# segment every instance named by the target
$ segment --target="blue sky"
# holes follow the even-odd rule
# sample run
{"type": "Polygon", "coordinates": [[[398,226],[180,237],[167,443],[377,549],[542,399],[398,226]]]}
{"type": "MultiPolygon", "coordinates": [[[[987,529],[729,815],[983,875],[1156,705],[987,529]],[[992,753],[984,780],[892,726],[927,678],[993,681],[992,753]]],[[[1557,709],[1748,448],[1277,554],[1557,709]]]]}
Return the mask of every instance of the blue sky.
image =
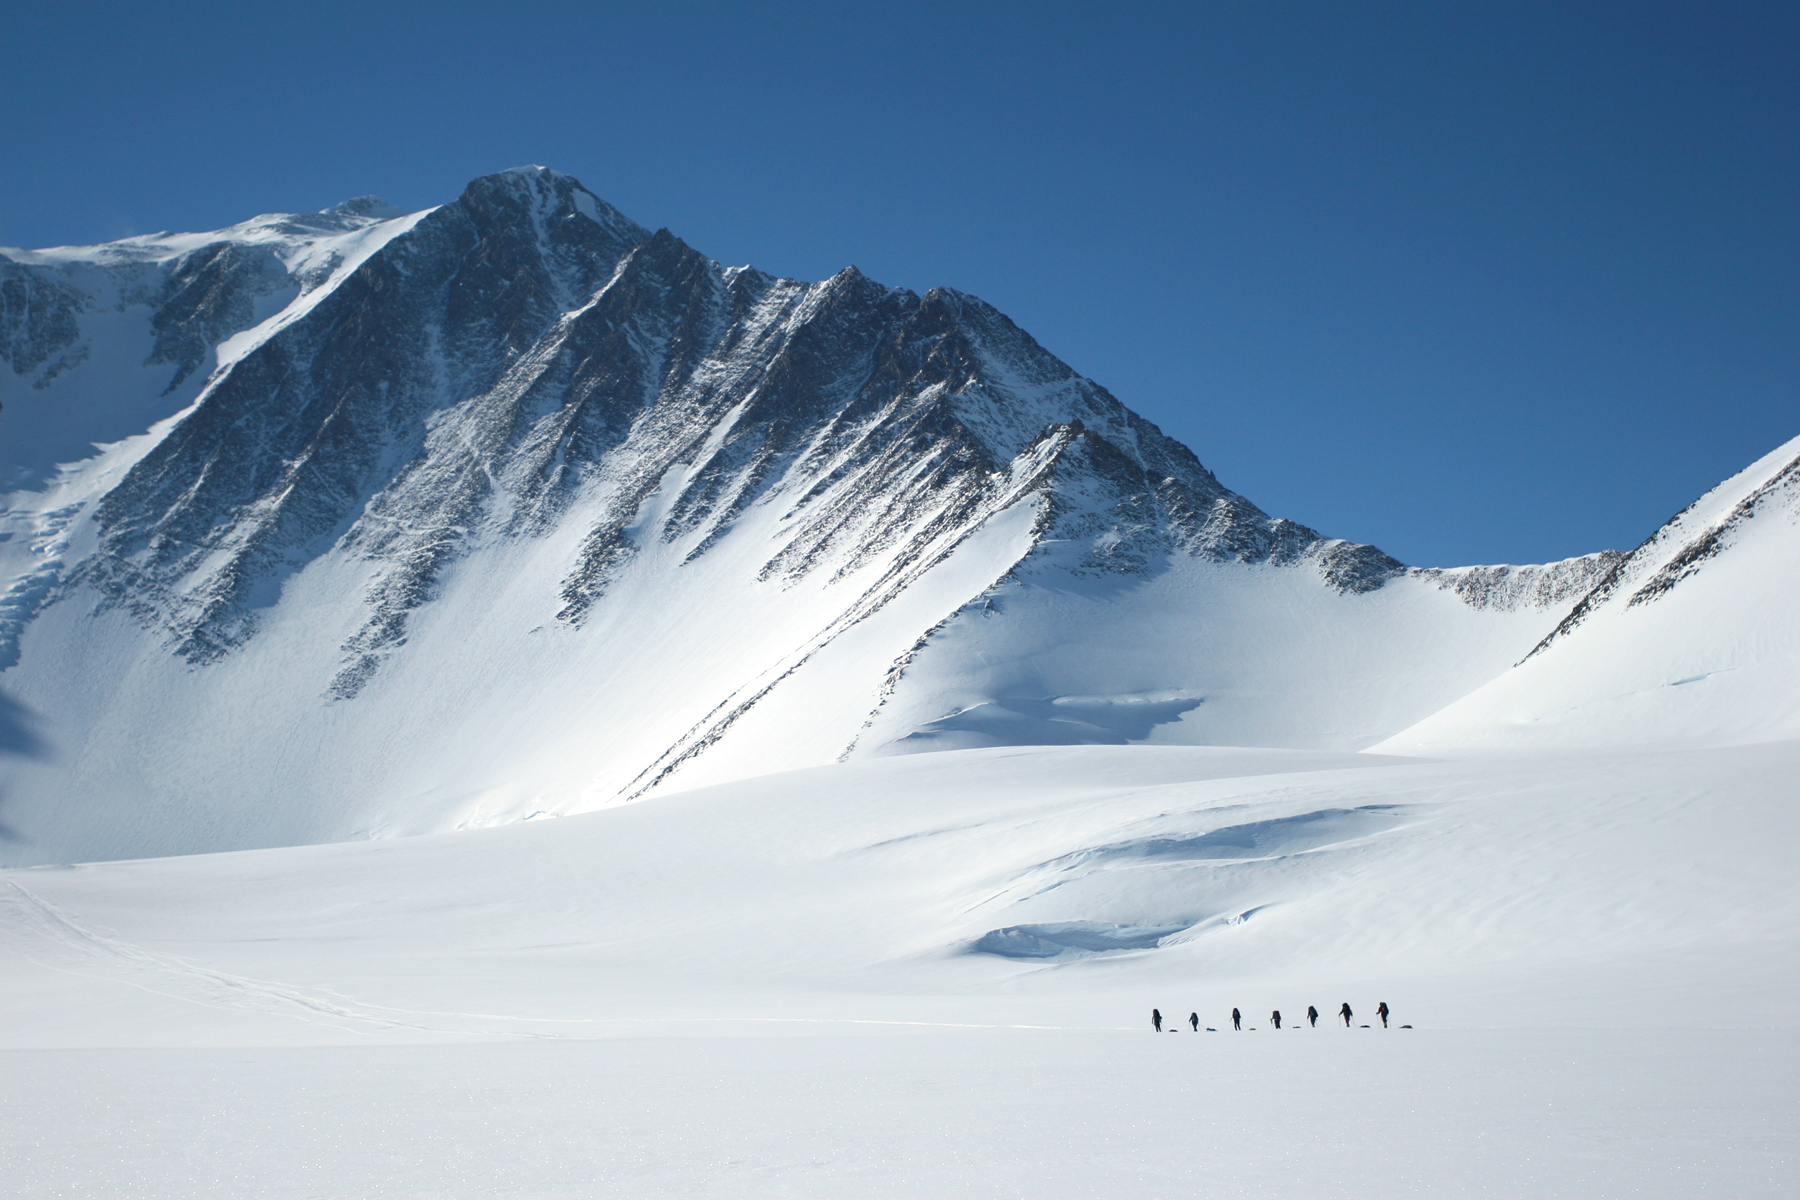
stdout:
{"type": "Polygon", "coordinates": [[[469,177],[532,161],[570,172],[646,226],[666,226],[715,259],[816,279],[853,262],[875,278],[920,290],[945,283],[993,301],[1053,351],[1192,447],[1223,481],[1272,512],[1426,565],[1549,559],[1638,541],[1696,494],[1800,431],[1800,5],[1773,3],[1109,3],[571,4],[42,5],[0,0],[10,50],[0,113],[0,245],[81,244],[150,230],[212,228],[262,211],[313,210],[362,192],[413,208],[452,199],[469,177]]]}

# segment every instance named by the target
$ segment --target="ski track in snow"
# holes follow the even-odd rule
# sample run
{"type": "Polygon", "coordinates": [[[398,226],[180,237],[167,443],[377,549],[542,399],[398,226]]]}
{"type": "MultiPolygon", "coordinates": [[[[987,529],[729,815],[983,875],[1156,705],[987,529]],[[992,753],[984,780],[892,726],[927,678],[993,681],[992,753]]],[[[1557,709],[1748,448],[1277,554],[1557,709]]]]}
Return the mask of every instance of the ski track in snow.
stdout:
{"type": "MultiPolygon", "coordinates": [[[[171,955],[154,952],[84,927],[62,910],[13,881],[6,881],[8,907],[23,935],[48,940],[90,966],[113,968],[111,973],[85,975],[89,978],[110,980],[205,1007],[238,1009],[316,1022],[357,1034],[376,1029],[407,1029],[444,1033],[465,1031],[421,1025],[374,1015],[369,1010],[380,1007],[363,1005],[343,997],[204,968],[171,955]],[[146,977],[164,985],[160,987],[141,981],[146,977]]],[[[463,1016],[497,1020],[514,1019],[470,1014],[408,1014],[417,1015],[463,1016]]],[[[69,967],[50,963],[53,969],[85,974],[69,967]]]]}
{"type": "MultiPolygon", "coordinates": [[[[64,964],[29,957],[34,964],[89,979],[119,983],[173,999],[213,1008],[229,1008],[317,1023],[359,1035],[394,1029],[436,1034],[555,1040],[570,1035],[524,1030],[493,1031],[397,1019],[434,1017],[522,1025],[576,1026],[617,1030],[659,1022],[652,1018],[560,1018],[410,1009],[363,1002],[325,989],[311,989],[204,968],[176,956],[153,951],[86,928],[62,910],[13,880],[6,880],[8,908],[21,941],[49,940],[91,966],[115,968],[111,973],[82,972],[64,964]],[[142,981],[141,976],[164,983],[161,988],[142,981]]],[[[725,1025],[869,1026],[911,1028],[1054,1030],[1067,1027],[1052,1025],[862,1019],[847,1017],[688,1017],[684,1021],[725,1025]]]]}

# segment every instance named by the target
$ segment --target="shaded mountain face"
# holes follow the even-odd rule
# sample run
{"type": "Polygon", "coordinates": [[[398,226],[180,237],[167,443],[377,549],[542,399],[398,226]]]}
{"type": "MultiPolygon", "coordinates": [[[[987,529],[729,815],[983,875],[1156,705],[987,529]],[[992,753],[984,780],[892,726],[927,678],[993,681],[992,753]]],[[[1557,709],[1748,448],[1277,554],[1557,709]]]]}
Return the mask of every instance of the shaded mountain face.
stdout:
{"type": "Polygon", "coordinates": [[[135,830],[94,852],[170,852],[201,817],[155,814],[145,795],[203,809],[214,847],[421,829],[591,807],[667,787],[869,753],[1012,741],[1205,741],[1362,746],[1474,687],[1528,650],[1615,560],[1604,554],[1547,566],[1409,570],[1373,547],[1323,537],[1228,490],[1191,453],[1050,354],[993,307],[959,292],[888,289],[852,269],[811,285],[713,262],[666,231],[648,232],[560,173],[531,167],[475,180],[454,203],[407,215],[366,197],[321,214],[266,216],[210,235],[160,234],[95,248],[0,252],[0,456],[13,482],[0,549],[0,675],[60,749],[17,767],[11,793],[25,808],[77,787],[135,830]]]}

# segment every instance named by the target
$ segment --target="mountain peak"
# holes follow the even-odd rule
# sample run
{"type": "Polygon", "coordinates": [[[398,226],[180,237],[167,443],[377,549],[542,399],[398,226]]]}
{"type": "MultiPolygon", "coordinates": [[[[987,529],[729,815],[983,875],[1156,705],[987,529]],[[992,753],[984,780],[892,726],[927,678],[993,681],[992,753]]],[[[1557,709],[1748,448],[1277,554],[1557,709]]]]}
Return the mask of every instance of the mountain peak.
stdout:
{"type": "Polygon", "coordinates": [[[650,232],[599,197],[571,175],[538,165],[512,168],[474,179],[465,188],[458,203],[479,210],[510,209],[531,214],[534,221],[541,223],[579,215],[599,225],[611,239],[625,246],[640,244],[651,236],[650,232]]]}
{"type": "Polygon", "coordinates": [[[539,165],[527,165],[509,168],[473,180],[469,186],[485,182],[508,185],[535,191],[564,194],[574,190],[593,195],[577,178],[570,174],[539,165]]]}
{"type": "Polygon", "coordinates": [[[346,200],[322,210],[322,215],[333,216],[357,216],[387,219],[408,215],[407,210],[389,204],[379,196],[369,194],[359,196],[346,200]]]}
{"type": "Polygon", "coordinates": [[[537,179],[544,178],[568,180],[575,183],[574,177],[564,173],[540,164],[526,164],[504,169],[493,174],[502,175],[514,175],[537,179]]]}

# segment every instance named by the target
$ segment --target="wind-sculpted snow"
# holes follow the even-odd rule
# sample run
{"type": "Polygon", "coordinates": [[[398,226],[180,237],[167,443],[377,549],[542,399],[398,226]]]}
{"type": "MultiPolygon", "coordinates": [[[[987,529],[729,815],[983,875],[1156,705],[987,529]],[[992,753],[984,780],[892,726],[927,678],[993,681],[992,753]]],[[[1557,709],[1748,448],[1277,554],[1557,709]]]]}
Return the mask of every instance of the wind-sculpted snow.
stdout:
{"type": "Polygon", "coordinates": [[[1203,697],[1182,695],[1107,697],[1064,696],[1048,700],[1027,696],[1002,698],[972,706],[921,727],[892,747],[897,752],[959,748],[987,745],[1069,745],[1124,744],[1148,739],[1156,727],[1174,722],[1203,703],[1203,697]]]}
{"type": "Polygon", "coordinates": [[[987,932],[972,944],[971,951],[1009,958],[1045,959],[1155,948],[1163,939],[1184,930],[1187,926],[1128,926],[1082,921],[1013,926],[987,932]]]}
{"type": "Polygon", "coordinates": [[[1307,852],[1391,828],[1404,818],[1394,805],[1378,804],[1349,809],[1325,809],[1243,824],[1222,826],[1200,834],[1135,838],[1075,855],[1055,865],[1064,870],[1121,860],[1252,860],[1307,852]]]}
{"type": "Polygon", "coordinates": [[[1058,920],[989,929],[969,945],[970,952],[1026,959],[1062,959],[1156,949],[1203,938],[1265,914],[1270,907],[1269,890],[1280,879],[1326,872],[1337,866],[1337,856],[1362,854],[1373,840],[1393,833],[1426,816],[1408,804],[1376,803],[1349,808],[1335,806],[1246,821],[1244,809],[1216,808],[1186,813],[1163,813],[1145,822],[1148,832],[1067,852],[1019,871],[997,885],[980,907],[1012,912],[1118,917],[1122,910],[1136,918],[1128,923],[1102,919],[1058,920]]]}

